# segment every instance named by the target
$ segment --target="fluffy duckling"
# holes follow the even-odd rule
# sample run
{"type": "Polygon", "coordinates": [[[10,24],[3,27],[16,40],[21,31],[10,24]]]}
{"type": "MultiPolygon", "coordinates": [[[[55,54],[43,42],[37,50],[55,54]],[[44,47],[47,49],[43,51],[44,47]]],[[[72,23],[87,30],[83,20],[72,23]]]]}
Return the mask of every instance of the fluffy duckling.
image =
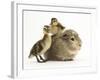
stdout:
{"type": "Polygon", "coordinates": [[[44,33],[44,35],[43,39],[39,40],[32,48],[29,55],[29,58],[33,56],[35,56],[37,60],[37,62],[42,63],[42,62],[46,62],[45,58],[44,60],[42,56],[42,54],[43,56],[45,52],[50,48],[52,41],[51,36],[52,34],[50,32],[50,28],[49,30],[50,27],[46,25],[45,25],[43,29],[44,33]]]}
{"type": "Polygon", "coordinates": [[[51,24],[51,31],[54,35],[55,34],[62,32],[65,28],[62,24],[58,22],[57,18],[52,18],[51,21],[50,26],[51,24]]]}
{"type": "Polygon", "coordinates": [[[51,21],[50,25],[51,31],[52,35],[53,33],[52,40],[53,41],[55,41],[55,39],[59,38],[60,35],[64,32],[65,28],[60,22],[59,24],[59,20],[58,22],[57,18],[52,18],[51,21]]]}

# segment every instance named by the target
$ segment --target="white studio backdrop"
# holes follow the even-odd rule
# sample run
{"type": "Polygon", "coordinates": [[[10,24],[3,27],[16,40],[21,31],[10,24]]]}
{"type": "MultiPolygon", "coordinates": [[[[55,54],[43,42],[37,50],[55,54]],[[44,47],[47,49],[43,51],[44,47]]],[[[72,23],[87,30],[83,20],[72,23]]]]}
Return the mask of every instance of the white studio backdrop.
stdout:
{"type": "Polygon", "coordinates": [[[91,55],[91,31],[92,33],[91,29],[92,25],[91,27],[91,16],[90,14],[78,13],[63,13],[51,12],[29,11],[24,11],[24,21],[23,26],[24,24],[23,28],[24,34],[23,33],[24,39],[23,38],[24,42],[23,52],[24,56],[24,69],[39,69],[41,65],[41,68],[44,68],[44,66],[51,68],[56,67],[60,67],[61,65],[69,67],[73,67],[78,66],[78,67],[83,66],[89,66],[92,60],[91,55]],[[32,47],[38,40],[42,39],[43,35],[43,26],[45,25],[49,25],[52,17],[53,17],[57,18],[60,23],[66,27],[66,29],[72,29],[76,31],[79,35],[82,40],[82,47],[78,54],[76,56],[75,60],[70,62],[69,60],[69,62],[65,61],[67,62],[63,62],[57,61],[56,63],[55,61],[49,62],[51,61],[41,64],[37,63],[36,58],[34,57],[31,59],[28,58],[28,56],[32,47]]]}

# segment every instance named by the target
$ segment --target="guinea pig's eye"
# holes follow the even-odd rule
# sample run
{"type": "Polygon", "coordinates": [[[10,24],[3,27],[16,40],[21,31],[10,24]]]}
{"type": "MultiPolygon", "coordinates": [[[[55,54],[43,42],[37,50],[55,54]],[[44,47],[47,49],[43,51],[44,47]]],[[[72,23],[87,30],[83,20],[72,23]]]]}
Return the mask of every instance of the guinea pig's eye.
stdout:
{"type": "Polygon", "coordinates": [[[71,38],[72,41],[74,41],[74,38],[71,38]]]}

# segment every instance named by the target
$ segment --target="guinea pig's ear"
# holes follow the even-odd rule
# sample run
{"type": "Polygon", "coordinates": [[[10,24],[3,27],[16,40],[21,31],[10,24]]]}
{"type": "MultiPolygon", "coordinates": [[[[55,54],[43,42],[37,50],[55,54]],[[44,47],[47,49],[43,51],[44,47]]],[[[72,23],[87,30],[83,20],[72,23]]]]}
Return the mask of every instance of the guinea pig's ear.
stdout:
{"type": "Polygon", "coordinates": [[[67,40],[68,38],[68,34],[63,34],[62,37],[62,39],[67,40]]]}
{"type": "Polygon", "coordinates": [[[64,33],[63,37],[67,37],[69,35],[65,34],[64,33]]]}

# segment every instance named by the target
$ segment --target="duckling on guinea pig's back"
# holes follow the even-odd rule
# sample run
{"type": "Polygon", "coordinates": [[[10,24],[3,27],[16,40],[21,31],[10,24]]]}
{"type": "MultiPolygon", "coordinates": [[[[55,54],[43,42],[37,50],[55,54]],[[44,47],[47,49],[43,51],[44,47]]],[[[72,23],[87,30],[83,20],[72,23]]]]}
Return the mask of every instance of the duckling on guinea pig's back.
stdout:
{"type": "Polygon", "coordinates": [[[51,18],[50,29],[51,27],[51,33],[53,34],[52,37],[53,37],[52,40],[53,41],[61,35],[65,28],[58,20],[57,18],[51,18]]]}

